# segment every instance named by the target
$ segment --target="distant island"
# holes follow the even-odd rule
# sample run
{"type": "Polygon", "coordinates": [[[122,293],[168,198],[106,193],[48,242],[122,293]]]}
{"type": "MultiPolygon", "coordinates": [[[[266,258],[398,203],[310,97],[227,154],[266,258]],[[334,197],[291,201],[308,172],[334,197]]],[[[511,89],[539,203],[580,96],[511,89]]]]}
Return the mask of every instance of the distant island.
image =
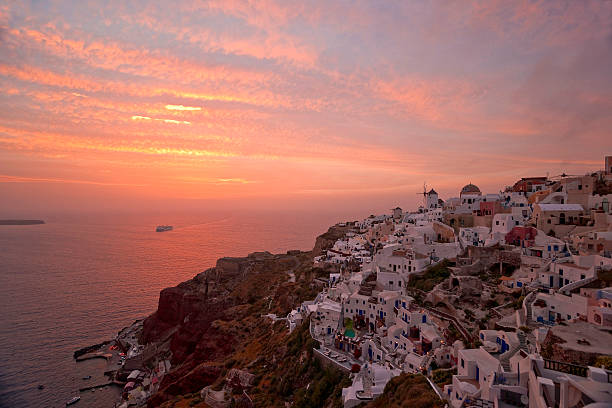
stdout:
{"type": "Polygon", "coordinates": [[[15,219],[9,219],[5,220],[0,220],[0,225],[31,225],[44,224],[46,223],[42,220],[35,220],[15,219]]]}

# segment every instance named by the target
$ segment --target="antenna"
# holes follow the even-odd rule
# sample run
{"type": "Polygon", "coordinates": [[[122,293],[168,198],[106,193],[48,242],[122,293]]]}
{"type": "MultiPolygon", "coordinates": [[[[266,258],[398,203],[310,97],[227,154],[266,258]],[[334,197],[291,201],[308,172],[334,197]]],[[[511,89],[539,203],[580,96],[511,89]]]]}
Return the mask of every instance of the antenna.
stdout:
{"type": "Polygon", "coordinates": [[[426,208],[427,206],[427,195],[426,182],[424,182],[423,185],[423,192],[421,193],[415,193],[418,195],[423,195],[423,208],[426,208]]]}

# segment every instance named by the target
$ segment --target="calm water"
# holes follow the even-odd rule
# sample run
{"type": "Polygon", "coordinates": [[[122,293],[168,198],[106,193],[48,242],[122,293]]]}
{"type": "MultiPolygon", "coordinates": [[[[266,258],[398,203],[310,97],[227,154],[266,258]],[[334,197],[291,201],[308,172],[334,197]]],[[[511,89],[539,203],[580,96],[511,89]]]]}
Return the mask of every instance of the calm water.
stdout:
{"type": "MultiPolygon", "coordinates": [[[[122,328],[155,310],[160,290],[188,279],[210,266],[221,256],[242,256],[257,250],[283,252],[289,249],[311,249],[316,236],[342,218],[334,215],[208,215],[187,216],[144,216],[48,217],[46,225],[26,226],[0,226],[0,407],[65,407],[65,401],[83,384],[82,375],[102,371],[106,363],[99,360],[76,364],[72,359],[72,353],[78,348],[112,338],[122,328]],[[175,225],[175,231],[160,233],[153,232],[157,224],[175,225]],[[39,383],[45,385],[44,390],[38,390],[39,383]]],[[[114,401],[116,390],[108,389],[93,393],[85,392],[76,407],[110,407],[114,401]]]]}

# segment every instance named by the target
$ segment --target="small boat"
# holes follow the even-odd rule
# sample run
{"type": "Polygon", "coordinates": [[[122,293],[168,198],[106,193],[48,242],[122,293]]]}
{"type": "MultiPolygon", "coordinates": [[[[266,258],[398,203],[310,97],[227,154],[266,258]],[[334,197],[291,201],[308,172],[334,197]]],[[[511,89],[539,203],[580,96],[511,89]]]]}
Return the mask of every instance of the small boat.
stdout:
{"type": "Polygon", "coordinates": [[[91,375],[88,375],[84,377],[83,376],[83,380],[88,380],[92,378],[91,375]]]}
{"type": "Polygon", "coordinates": [[[160,232],[171,231],[173,228],[173,226],[167,225],[160,225],[156,227],[156,232],[160,232]]]}
{"type": "Polygon", "coordinates": [[[66,402],[66,406],[72,405],[80,401],[81,397],[79,396],[74,396],[66,402]]]}

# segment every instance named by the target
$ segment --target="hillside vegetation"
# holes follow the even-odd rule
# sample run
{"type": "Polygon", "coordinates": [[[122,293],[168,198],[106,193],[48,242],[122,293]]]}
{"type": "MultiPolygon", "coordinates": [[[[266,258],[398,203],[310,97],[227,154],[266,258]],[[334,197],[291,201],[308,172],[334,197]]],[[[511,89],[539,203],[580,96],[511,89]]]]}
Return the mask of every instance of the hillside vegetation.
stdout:
{"type": "Polygon", "coordinates": [[[423,375],[403,374],[392,379],[386,386],[382,395],[375,400],[366,405],[361,404],[360,408],[442,408],[445,404],[436,394],[432,389],[423,375]]]}

